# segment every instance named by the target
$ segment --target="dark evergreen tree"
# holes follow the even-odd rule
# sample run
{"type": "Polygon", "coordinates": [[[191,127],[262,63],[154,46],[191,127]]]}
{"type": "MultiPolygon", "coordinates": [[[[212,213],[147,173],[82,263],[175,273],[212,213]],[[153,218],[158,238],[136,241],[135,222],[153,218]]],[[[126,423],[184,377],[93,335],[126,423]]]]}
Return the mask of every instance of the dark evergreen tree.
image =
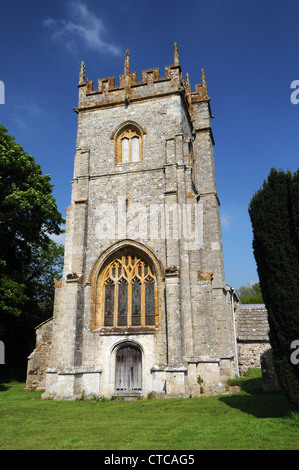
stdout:
{"type": "Polygon", "coordinates": [[[299,340],[299,169],[294,175],[290,172],[285,172],[272,169],[262,188],[258,190],[251,200],[249,210],[253,231],[253,248],[257,266],[262,294],[268,313],[270,343],[273,351],[274,363],[279,380],[290,400],[299,407],[299,365],[291,363],[291,355],[293,351],[290,346],[294,340],[299,340]]]}
{"type": "Polygon", "coordinates": [[[26,358],[32,349],[34,336],[34,327],[51,315],[49,307],[53,297],[53,281],[50,277],[61,265],[62,249],[50,240],[50,235],[63,233],[60,226],[64,222],[58,210],[52,192],[53,186],[50,182],[50,175],[42,175],[42,170],[33,157],[26,153],[21,146],[15,143],[14,138],[8,135],[6,129],[0,125],[0,339],[5,343],[5,360],[8,365],[26,363],[26,358]]]}

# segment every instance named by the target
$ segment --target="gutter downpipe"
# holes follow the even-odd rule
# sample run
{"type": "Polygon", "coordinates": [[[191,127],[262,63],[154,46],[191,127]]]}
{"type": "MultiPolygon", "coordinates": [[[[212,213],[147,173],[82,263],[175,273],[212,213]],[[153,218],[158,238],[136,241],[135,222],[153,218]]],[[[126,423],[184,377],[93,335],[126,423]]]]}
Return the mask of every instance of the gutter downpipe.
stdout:
{"type": "Polygon", "coordinates": [[[237,370],[237,374],[238,378],[240,376],[239,371],[238,351],[237,346],[236,332],[235,323],[235,319],[234,300],[234,295],[235,291],[234,288],[231,288],[231,292],[232,296],[231,298],[232,302],[232,310],[233,324],[234,340],[235,350],[236,364],[237,370]]]}

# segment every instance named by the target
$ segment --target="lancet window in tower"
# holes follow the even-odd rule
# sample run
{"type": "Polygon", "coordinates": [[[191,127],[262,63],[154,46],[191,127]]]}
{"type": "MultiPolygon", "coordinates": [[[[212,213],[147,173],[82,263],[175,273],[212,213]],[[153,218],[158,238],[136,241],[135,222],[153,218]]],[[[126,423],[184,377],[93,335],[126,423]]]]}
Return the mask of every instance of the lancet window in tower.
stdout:
{"type": "Polygon", "coordinates": [[[142,157],[142,135],[140,130],[137,126],[131,125],[127,125],[119,131],[116,141],[116,163],[132,163],[141,161],[142,157]]]}
{"type": "Polygon", "coordinates": [[[122,255],[113,260],[100,275],[100,280],[98,288],[102,290],[101,315],[100,326],[109,327],[132,327],[153,326],[156,324],[158,312],[157,305],[157,282],[152,268],[149,263],[137,256],[129,255],[122,255]]]}

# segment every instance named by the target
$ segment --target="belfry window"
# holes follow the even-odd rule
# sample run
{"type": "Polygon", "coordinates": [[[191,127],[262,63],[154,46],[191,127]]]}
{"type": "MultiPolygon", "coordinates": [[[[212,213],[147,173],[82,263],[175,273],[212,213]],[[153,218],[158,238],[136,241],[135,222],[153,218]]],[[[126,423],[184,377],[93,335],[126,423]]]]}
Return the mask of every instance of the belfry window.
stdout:
{"type": "Polygon", "coordinates": [[[143,259],[137,256],[131,255],[122,255],[114,259],[104,270],[100,276],[98,286],[98,298],[102,299],[99,306],[101,311],[97,314],[99,324],[96,326],[113,327],[129,327],[156,326],[158,312],[157,305],[157,282],[151,265],[143,259]]]}
{"type": "Polygon", "coordinates": [[[116,163],[131,163],[138,162],[142,160],[142,134],[138,127],[133,125],[127,125],[120,130],[116,139],[116,163]]]}

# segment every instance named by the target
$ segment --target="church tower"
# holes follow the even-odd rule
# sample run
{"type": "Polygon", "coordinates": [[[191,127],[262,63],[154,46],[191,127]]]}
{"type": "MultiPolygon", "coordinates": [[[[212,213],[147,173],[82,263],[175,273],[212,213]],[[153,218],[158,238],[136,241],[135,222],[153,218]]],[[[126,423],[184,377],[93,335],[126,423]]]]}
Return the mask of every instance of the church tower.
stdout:
{"type": "Polygon", "coordinates": [[[188,74],[183,78],[179,60],[178,48],[175,43],[173,64],[165,67],[165,76],[161,78],[158,67],[142,71],[142,80],[138,82],[136,72],[131,72],[129,54],[126,50],[124,72],[116,85],[114,77],[100,78],[95,89],[92,81],[87,81],[83,61],[79,73],[78,127],[71,202],[67,210],[64,271],[62,280],[55,282],[55,303],[52,324],[51,351],[47,365],[45,398],[72,399],[82,396],[148,396],[196,396],[202,393],[218,393],[224,390],[225,380],[236,373],[236,360],[234,344],[234,323],[230,289],[225,285],[219,205],[216,187],[210,102],[204,71],[200,82],[192,92],[188,74]]]}

